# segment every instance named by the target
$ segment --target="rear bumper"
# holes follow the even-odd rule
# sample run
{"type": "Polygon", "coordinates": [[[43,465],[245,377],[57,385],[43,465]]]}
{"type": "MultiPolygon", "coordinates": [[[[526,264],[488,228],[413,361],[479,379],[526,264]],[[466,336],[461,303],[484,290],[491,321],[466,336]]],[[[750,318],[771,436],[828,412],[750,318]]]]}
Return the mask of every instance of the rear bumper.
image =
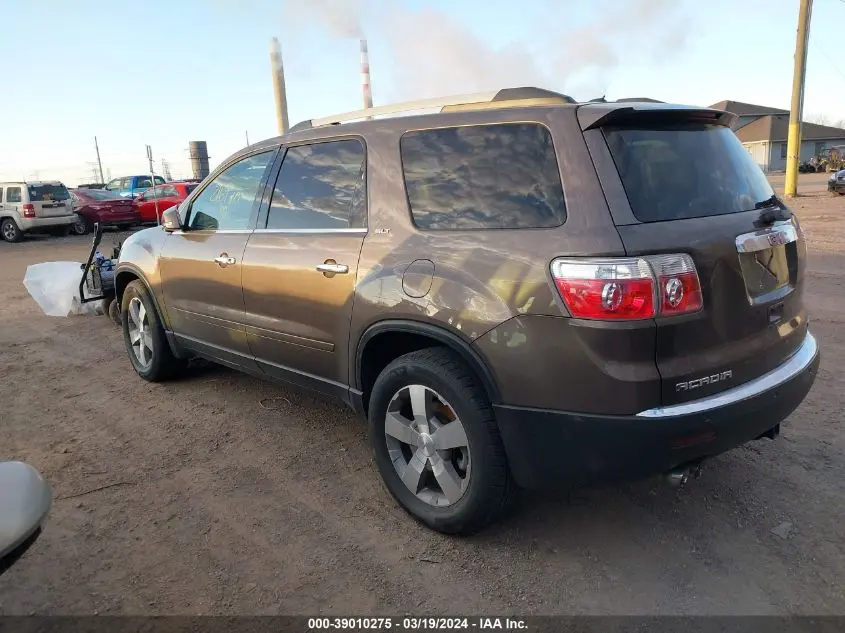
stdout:
{"type": "Polygon", "coordinates": [[[827,186],[828,191],[837,192],[837,193],[841,191],[845,190],[845,182],[841,183],[837,181],[828,181],[828,188],[827,186]]]}
{"type": "Polygon", "coordinates": [[[776,426],[797,408],[809,391],[815,379],[820,359],[818,344],[809,332],[798,352],[778,368],[752,381],[714,396],[680,405],[644,411],[634,416],[602,416],[495,405],[496,416],[512,472],[518,484],[526,488],[543,488],[558,485],[583,484],[599,481],[635,479],[667,471],[682,464],[722,453],[759,437],[776,426]]]}
{"type": "Polygon", "coordinates": [[[46,228],[69,225],[75,223],[75,213],[70,215],[36,218],[20,218],[19,227],[22,231],[32,231],[42,228],[46,228]]]}

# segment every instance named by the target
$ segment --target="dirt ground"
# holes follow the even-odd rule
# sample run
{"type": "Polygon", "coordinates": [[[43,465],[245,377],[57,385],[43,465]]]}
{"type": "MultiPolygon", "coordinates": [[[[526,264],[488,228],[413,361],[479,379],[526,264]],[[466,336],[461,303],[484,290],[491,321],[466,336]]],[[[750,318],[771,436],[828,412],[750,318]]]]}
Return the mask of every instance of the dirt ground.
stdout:
{"type": "Polygon", "coordinates": [[[47,530],[33,549],[0,580],[0,614],[362,614],[408,612],[416,614],[845,614],[845,433],[842,402],[845,391],[845,197],[829,197],[813,176],[803,179],[809,195],[794,202],[811,250],[806,299],[824,357],[816,385],[804,404],[790,417],[778,441],[759,441],[713,460],[700,478],[678,492],[657,480],[567,494],[523,494],[507,520],[472,538],[450,538],[430,532],[407,517],[386,493],[372,464],[363,424],[341,406],[211,365],[200,366],[179,382],[155,386],[139,380],[130,367],[119,331],[103,317],[48,318],[41,313],[21,283],[27,265],[47,260],[84,258],[89,238],[33,238],[19,245],[0,244],[0,458],[29,460],[51,483],[56,497],[47,530]]]}

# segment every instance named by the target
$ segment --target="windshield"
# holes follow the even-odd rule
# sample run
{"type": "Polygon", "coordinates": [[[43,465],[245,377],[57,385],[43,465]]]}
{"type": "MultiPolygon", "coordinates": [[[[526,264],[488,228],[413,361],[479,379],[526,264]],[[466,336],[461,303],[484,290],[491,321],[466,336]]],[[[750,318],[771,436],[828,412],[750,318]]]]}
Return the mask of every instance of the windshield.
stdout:
{"type": "Polygon", "coordinates": [[[28,185],[30,202],[61,201],[70,199],[70,194],[67,188],[63,185],[58,185],[47,184],[43,185],[28,185]]]}
{"type": "Polygon", "coordinates": [[[125,199],[117,193],[112,191],[106,190],[87,189],[80,194],[91,199],[98,200],[102,200],[125,199]]]}
{"type": "Polygon", "coordinates": [[[731,130],[721,126],[688,124],[654,128],[604,128],[605,135],[634,214],[642,222],[650,222],[712,216],[753,210],[757,204],[770,199],[774,192],[766,177],[731,130]]]}

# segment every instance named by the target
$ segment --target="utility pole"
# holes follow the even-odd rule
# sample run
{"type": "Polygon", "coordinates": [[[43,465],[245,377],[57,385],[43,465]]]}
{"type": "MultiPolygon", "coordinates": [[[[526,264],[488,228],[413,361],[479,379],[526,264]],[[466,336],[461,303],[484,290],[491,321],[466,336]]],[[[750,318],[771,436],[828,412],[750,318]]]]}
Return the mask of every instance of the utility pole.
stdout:
{"type": "Polygon", "coordinates": [[[801,151],[801,124],[803,113],[804,89],[809,31],[812,7],[812,0],[800,0],[800,6],[794,60],[794,71],[787,145],[787,161],[784,194],[788,197],[797,196],[798,169],[801,151]]]}
{"type": "Polygon", "coordinates": [[[150,145],[146,145],[147,156],[149,163],[150,172],[151,176],[151,183],[153,195],[157,225],[160,225],[160,220],[158,204],[157,199],[157,194],[154,171],[153,162],[152,150],[150,145]]]}
{"type": "Polygon", "coordinates": [[[288,112],[284,74],[281,50],[278,39],[274,37],[271,41],[270,52],[271,65],[277,123],[278,131],[280,135],[285,134],[289,128],[288,112]]]}
{"type": "Polygon", "coordinates": [[[94,139],[95,143],[95,147],[99,172],[100,183],[105,183],[99,150],[98,145],[97,137],[95,135],[94,139]]]}

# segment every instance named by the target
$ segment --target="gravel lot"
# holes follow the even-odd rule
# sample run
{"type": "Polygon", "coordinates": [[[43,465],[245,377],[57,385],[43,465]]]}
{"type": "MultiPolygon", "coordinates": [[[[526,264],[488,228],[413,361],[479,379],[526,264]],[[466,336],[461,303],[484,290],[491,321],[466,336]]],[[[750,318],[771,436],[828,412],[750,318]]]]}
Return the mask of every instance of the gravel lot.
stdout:
{"type": "Polygon", "coordinates": [[[153,386],[136,378],[125,355],[120,332],[103,317],[50,318],[42,315],[21,283],[27,265],[48,260],[85,258],[89,238],[34,238],[17,245],[0,243],[0,376],[0,457],[33,462],[52,483],[56,498],[48,528],[33,550],[0,579],[0,614],[363,614],[397,612],[437,614],[845,614],[845,436],[843,407],[845,348],[845,197],[828,196],[818,175],[801,178],[807,195],[794,203],[811,245],[807,300],[813,329],[823,349],[822,369],[811,395],[791,417],[778,441],[759,441],[711,461],[700,478],[678,492],[657,480],[567,494],[524,494],[506,521],[471,539],[449,538],[430,532],[407,517],[386,493],[372,464],[363,424],[341,406],[211,365],[198,366],[179,382],[153,386]]]}

